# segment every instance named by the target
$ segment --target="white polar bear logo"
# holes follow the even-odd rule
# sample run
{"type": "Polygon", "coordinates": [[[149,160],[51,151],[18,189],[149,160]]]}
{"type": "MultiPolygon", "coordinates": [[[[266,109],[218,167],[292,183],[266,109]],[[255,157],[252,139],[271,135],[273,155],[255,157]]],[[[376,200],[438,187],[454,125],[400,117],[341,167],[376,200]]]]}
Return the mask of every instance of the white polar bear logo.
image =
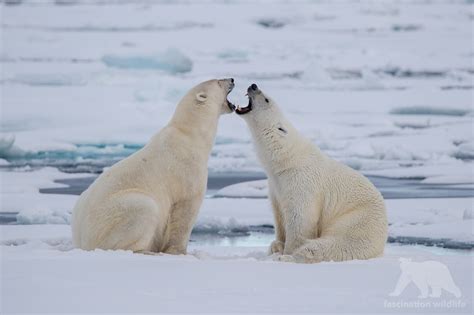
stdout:
{"type": "Polygon", "coordinates": [[[450,272],[446,265],[436,261],[412,262],[410,258],[401,258],[400,261],[401,275],[394,290],[389,296],[399,296],[412,281],[417,286],[420,291],[418,298],[427,298],[428,296],[434,298],[440,298],[442,289],[443,289],[451,293],[457,298],[461,298],[461,292],[454,282],[450,272]],[[429,296],[428,294],[429,287],[431,287],[432,292],[429,296]]]}

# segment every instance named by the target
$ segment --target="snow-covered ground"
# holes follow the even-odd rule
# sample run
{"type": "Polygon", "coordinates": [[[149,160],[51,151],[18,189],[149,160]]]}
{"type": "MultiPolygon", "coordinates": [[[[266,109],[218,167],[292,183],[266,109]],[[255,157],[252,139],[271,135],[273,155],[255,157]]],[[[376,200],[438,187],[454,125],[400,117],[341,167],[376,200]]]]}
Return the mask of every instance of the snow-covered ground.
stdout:
{"type": "MultiPolygon", "coordinates": [[[[0,225],[0,313],[140,312],[373,313],[472,313],[473,267],[474,107],[473,103],[474,53],[472,46],[474,11],[470,1],[329,1],[157,0],[0,0],[0,219],[7,217],[16,220],[15,225],[0,225]],[[255,82],[278,102],[294,125],[325,152],[367,175],[419,180],[428,190],[437,184],[471,190],[468,198],[387,199],[390,239],[384,257],[365,261],[303,265],[276,262],[265,254],[271,238],[272,216],[266,196],[266,181],[243,183],[221,189],[204,201],[192,238],[187,256],[145,256],[127,252],[83,251],[72,248],[69,224],[71,209],[78,196],[39,193],[39,189],[64,187],[53,180],[87,177],[136,151],[168,121],[180,96],[197,82],[218,77],[234,77],[237,84],[229,99],[244,105],[246,87],[255,82]],[[445,264],[462,295],[459,299],[444,290],[440,298],[418,298],[420,291],[411,283],[400,296],[391,297],[400,274],[400,256],[418,262],[432,260],[445,264]],[[437,245],[433,247],[401,243],[437,245]]],[[[210,173],[260,172],[245,123],[234,114],[222,117],[209,165],[210,173]]]]}
{"type": "Polygon", "coordinates": [[[266,246],[230,246],[218,243],[190,245],[190,254],[185,256],[150,256],[121,251],[99,251],[87,252],[71,249],[69,225],[31,225],[22,227],[4,226],[0,227],[2,242],[2,312],[67,313],[125,313],[165,312],[210,313],[290,313],[391,313],[395,312],[412,313],[472,313],[472,257],[470,253],[427,247],[388,245],[384,257],[370,260],[306,265],[277,262],[266,256],[266,246]],[[420,292],[414,284],[409,285],[400,296],[389,296],[395,289],[400,273],[400,257],[411,258],[414,262],[435,261],[446,265],[462,296],[458,299],[445,290],[440,298],[418,298],[420,292]]]}
{"type": "MultiPolygon", "coordinates": [[[[267,255],[268,244],[274,239],[267,226],[273,224],[268,199],[232,198],[209,198],[204,201],[189,246],[189,254],[185,256],[149,256],[122,251],[100,251],[87,252],[72,248],[69,222],[71,209],[78,196],[66,195],[40,194],[38,188],[61,186],[52,180],[69,176],[50,167],[36,171],[20,173],[2,172],[2,188],[2,206],[17,212],[18,225],[0,225],[1,281],[2,312],[64,312],[189,312],[300,313],[329,312],[348,313],[371,312],[446,313],[472,313],[472,270],[473,257],[472,250],[453,250],[435,247],[388,244],[383,257],[366,261],[304,265],[277,262],[267,255]],[[398,296],[389,296],[395,289],[401,270],[399,261],[401,257],[417,262],[435,261],[446,265],[462,295],[459,299],[445,290],[440,298],[418,299],[420,292],[413,283],[398,296]]],[[[390,239],[397,242],[404,241],[442,246],[473,249],[473,198],[401,199],[387,200],[390,239]]],[[[429,274],[428,279],[437,277],[429,274]]]]}

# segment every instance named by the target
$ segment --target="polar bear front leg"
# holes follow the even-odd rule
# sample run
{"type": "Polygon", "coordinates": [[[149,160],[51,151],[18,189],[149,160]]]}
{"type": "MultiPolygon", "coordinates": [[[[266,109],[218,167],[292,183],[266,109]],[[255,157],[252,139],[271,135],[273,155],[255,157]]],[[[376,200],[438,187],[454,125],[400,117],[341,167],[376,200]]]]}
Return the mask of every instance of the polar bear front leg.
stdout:
{"type": "Polygon", "coordinates": [[[285,213],[285,234],[286,238],[285,240],[284,255],[292,255],[297,249],[303,245],[312,233],[312,229],[317,229],[317,221],[313,228],[314,218],[312,220],[308,219],[306,208],[306,203],[299,200],[300,202],[290,203],[285,213]]]}
{"type": "Polygon", "coordinates": [[[285,243],[285,230],[283,217],[278,202],[275,197],[271,189],[269,194],[271,201],[274,216],[275,224],[274,223],[275,228],[276,238],[271,244],[269,250],[269,254],[273,254],[277,253],[279,254],[283,254],[285,243]]]}
{"type": "Polygon", "coordinates": [[[164,253],[176,255],[185,255],[187,251],[187,247],[191,232],[197,216],[200,206],[202,202],[202,198],[198,199],[182,201],[176,204],[171,211],[168,225],[169,233],[169,238],[168,242],[163,250],[164,253]]]}

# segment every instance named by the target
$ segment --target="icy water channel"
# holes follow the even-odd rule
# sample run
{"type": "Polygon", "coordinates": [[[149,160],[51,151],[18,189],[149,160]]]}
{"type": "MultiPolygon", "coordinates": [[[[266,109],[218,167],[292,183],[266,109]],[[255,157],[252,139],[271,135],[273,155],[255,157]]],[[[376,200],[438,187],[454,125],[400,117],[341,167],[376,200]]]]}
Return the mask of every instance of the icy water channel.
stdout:
{"type": "MultiPolygon", "coordinates": [[[[368,177],[382,193],[386,199],[410,198],[445,198],[474,197],[474,189],[468,186],[439,184],[423,184],[420,179],[397,179],[378,177],[368,177]]],[[[212,233],[193,233],[190,242],[194,244],[205,245],[228,246],[267,246],[274,238],[274,230],[272,226],[251,226],[243,229],[212,233]]],[[[264,174],[254,173],[240,173],[238,174],[210,174],[208,182],[208,190],[207,194],[208,198],[213,198],[213,196],[219,189],[233,184],[265,178],[264,174]]],[[[389,237],[388,243],[413,244],[417,244],[432,247],[456,249],[472,250],[472,244],[468,244],[441,239],[419,238],[397,238],[389,237]]],[[[47,194],[67,194],[78,195],[88,187],[93,182],[96,177],[93,176],[84,178],[60,180],[56,181],[69,186],[61,188],[40,189],[40,192],[47,194]]],[[[16,224],[16,217],[17,213],[13,212],[7,213],[0,213],[0,225],[5,224],[16,224]]]]}

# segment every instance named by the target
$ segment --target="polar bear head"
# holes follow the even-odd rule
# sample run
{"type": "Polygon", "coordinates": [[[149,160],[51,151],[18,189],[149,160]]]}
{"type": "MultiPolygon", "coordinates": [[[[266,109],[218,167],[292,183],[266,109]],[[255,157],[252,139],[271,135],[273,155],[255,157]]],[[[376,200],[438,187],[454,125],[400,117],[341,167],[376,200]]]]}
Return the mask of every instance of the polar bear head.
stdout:
{"type": "Polygon", "coordinates": [[[227,98],[228,95],[232,90],[234,86],[234,79],[229,78],[225,79],[215,79],[203,82],[193,87],[181,100],[177,106],[172,119],[170,123],[176,125],[181,129],[195,130],[194,133],[201,133],[209,129],[209,135],[213,134],[218,119],[221,114],[230,113],[234,111],[235,107],[227,98]]]}
{"type": "Polygon", "coordinates": [[[267,133],[280,135],[282,137],[288,137],[292,128],[291,124],[286,120],[280,111],[277,104],[267,95],[261,91],[255,83],[247,88],[247,94],[249,101],[247,107],[242,107],[238,106],[235,111],[239,115],[244,118],[252,129],[258,128],[260,132],[264,130],[267,133]]]}
{"type": "Polygon", "coordinates": [[[228,95],[234,87],[234,78],[227,78],[225,79],[215,79],[206,81],[199,84],[192,88],[183,98],[178,106],[179,107],[185,107],[185,111],[191,111],[197,114],[201,113],[217,115],[234,112],[235,107],[227,98],[228,95]]]}
{"type": "Polygon", "coordinates": [[[295,147],[299,146],[303,143],[297,140],[298,134],[293,126],[284,116],[281,112],[277,104],[269,96],[259,89],[256,84],[252,84],[247,90],[247,95],[249,99],[249,104],[245,107],[237,107],[235,111],[239,115],[245,120],[251,132],[256,143],[257,152],[261,160],[271,162],[276,165],[280,162],[284,163],[284,161],[292,158],[295,147]]]}

